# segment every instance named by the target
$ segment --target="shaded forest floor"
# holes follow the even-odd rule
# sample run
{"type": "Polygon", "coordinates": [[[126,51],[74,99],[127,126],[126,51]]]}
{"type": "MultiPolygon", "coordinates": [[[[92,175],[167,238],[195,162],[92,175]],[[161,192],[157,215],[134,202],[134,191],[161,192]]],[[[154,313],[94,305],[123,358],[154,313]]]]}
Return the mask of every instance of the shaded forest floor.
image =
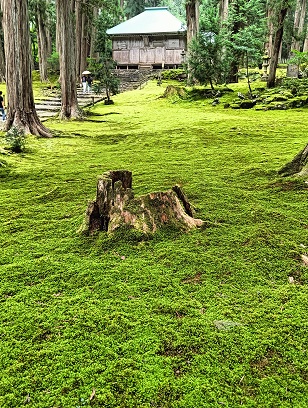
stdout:
{"type": "Polygon", "coordinates": [[[282,111],[230,110],[206,100],[190,101],[161,98],[167,83],[159,87],[153,82],[143,89],[116,96],[114,106],[96,105],[83,122],[45,122],[58,135],[51,140],[28,137],[26,151],[21,154],[0,154],[0,160],[7,164],[0,169],[0,279],[0,315],[1,357],[0,406],[11,408],[26,404],[36,408],[65,407],[148,407],[304,407],[308,405],[307,372],[307,298],[308,269],[299,258],[308,251],[307,185],[303,179],[277,177],[277,171],[307,144],[307,112],[304,108],[282,111]],[[95,196],[97,176],[108,170],[121,168],[132,170],[135,194],[164,190],[177,183],[181,185],[195,208],[197,217],[206,221],[206,228],[185,234],[166,229],[147,239],[132,232],[107,236],[103,233],[90,239],[76,233],[82,223],[87,202],[95,196]]]}

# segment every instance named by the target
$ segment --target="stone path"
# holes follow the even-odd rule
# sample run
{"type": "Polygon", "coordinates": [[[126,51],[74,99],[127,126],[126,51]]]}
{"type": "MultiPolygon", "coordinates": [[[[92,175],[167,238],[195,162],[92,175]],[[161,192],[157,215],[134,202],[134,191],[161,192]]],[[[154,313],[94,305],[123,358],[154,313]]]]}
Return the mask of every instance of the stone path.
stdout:
{"type": "MultiPolygon", "coordinates": [[[[36,98],[35,103],[36,110],[39,117],[42,121],[46,120],[56,115],[60,111],[61,103],[61,98],[56,96],[45,97],[47,98],[39,97],[41,98],[36,98]]],[[[84,108],[93,105],[98,102],[102,101],[104,99],[104,95],[88,94],[78,93],[77,94],[78,101],[79,107],[84,108]]]]}

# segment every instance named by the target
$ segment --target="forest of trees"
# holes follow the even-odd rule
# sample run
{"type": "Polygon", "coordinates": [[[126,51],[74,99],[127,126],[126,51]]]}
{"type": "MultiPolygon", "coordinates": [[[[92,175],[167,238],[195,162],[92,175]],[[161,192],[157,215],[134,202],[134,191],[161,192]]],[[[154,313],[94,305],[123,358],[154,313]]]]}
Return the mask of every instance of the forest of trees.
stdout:
{"type": "MultiPolygon", "coordinates": [[[[308,50],[307,9],[307,0],[301,0],[145,0],[1,0],[2,26],[0,49],[0,78],[7,81],[8,119],[5,127],[22,126],[29,132],[47,137],[50,133],[40,123],[35,113],[32,89],[32,69],[38,69],[42,83],[48,81],[49,70],[59,70],[62,97],[62,107],[60,115],[63,118],[77,118],[81,112],[78,107],[76,87],[82,72],[86,69],[89,58],[97,60],[99,53],[108,53],[108,40],[105,34],[106,29],[143,11],[145,7],[168,6],[170,11],[187,24],[188,52],[188,67],[192,76],[202,84],[238,81],[239,67],[262,65],[262,56],[267,49],[270,60],[268,87],[275,86],[277,64],[281,58],[292,61],[292,57],[304,58],[308,50]]],[[[299,64],[289,63],[290,71],[295,72],[299,64]]]]}

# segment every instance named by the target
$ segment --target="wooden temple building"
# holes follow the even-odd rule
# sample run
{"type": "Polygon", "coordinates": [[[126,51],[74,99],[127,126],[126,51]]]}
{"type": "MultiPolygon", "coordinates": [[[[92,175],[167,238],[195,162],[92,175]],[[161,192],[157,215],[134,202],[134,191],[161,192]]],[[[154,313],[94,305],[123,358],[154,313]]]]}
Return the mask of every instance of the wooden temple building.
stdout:
{"type": "Polygon", "coordinates": [[[145,11],[134,17],[108,30],[107,33],[112,39],[112,46],[113,58],[116,62],[118,68],[127,69],[149,69],[176,68],[182,64],[187,44],[186,41],[186,28],[181,21],[169,12],[167,7],[152,7],[150,8],[145,8],[145,11]]]}

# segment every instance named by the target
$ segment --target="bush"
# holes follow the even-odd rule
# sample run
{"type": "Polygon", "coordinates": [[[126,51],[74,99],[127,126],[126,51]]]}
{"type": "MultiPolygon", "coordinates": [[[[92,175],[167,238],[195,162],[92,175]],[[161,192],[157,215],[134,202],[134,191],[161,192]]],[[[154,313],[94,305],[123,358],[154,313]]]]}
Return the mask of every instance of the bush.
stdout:
{"type": "Polygon", "coordinates": [[[165,80],[182,80],[186,78],[186,74],[184,70],[182,69],[173,69],[169,70],[166,70],[161,72],[161,78],[165,80]]]}
{"type": "Polygon", "coordinates": [[[9,145],[9,149],[13,152],[18,153],[23,152],[25,148],[26,140],[24,130],[16,127],[12,127],[6,134],[6,135],[5,139],[7,144],[9,145]]]}

